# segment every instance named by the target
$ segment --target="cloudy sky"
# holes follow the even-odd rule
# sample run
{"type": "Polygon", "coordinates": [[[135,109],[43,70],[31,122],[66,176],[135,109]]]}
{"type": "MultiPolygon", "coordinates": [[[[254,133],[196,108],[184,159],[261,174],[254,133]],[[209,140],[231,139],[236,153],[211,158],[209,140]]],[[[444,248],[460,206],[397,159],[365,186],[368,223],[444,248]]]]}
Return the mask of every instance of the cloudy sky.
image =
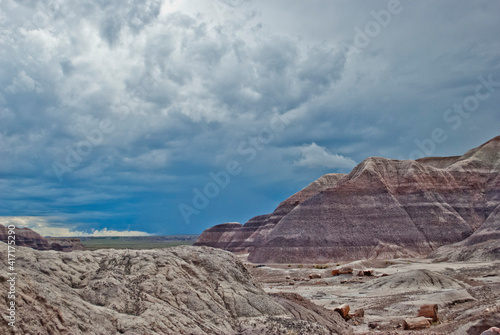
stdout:
{"type": "Polygon", "coordinates": [[[115,1],[90,0],[72,1],[0,0],[0,223],[31,227],[45,235],[103,235],[199,233],[209,226],[228,221],[244,222],[252,216],[271,212],[279,202],[327,172],[347,172],[369,155],[403,159],[431,156],[458,155],[500,134],[500,39],[500,1],[415,1],[179,0],[115,1]]]}

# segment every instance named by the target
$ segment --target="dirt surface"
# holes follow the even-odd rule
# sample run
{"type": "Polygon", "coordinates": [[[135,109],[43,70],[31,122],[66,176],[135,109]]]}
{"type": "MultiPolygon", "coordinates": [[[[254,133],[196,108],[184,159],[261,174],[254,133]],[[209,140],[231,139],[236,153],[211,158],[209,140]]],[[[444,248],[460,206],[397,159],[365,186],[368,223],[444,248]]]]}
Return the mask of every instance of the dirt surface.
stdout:
{"type": "Polygon", "coordinates": [[[348,304],[352,313],[359,309],[364,309],[364,317],[353,317],[349,322],[357,334],[459,334],[476,335],[493,326],[500,327],[500,261],[488,262],[446,262],[438,263],[425,259],[367,260],[341,264],[270,264],[262,265],[249,263],[245,254],[239,254],[240,258],[257,281],[263,285],[265,291],[269,293],[296,293],[318,305],[331,310],[342,304],[348,304]],[[422,304],[438,304],[440,321],[432,325],[430,329],[415,331],[405,331],[402,327],[405,318],[416,317],[422,304]],[[343,274],[332,277],[332,269],[353,268],[352,274],[343,274]],[[371,276],[358,276],[359,270],[373,270],[371,276]],[[322,277],[311,279],[309,275],[318,275],[322,277]]]}

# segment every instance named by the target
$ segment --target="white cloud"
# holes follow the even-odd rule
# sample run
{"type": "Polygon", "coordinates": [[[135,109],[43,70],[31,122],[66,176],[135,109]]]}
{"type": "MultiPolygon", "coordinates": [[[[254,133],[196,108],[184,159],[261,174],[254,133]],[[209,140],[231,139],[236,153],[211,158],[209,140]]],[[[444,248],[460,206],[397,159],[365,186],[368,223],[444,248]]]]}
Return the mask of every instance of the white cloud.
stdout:
{"type": "Polygon", "coordinates": [[[29,228],[43,236],[60,237],[91,237],[114,236],[147,236],[151,234],[139,231],[123,231],[109,230],[106,228],[99,230],[94,230],[90,233],[75,230],[74,226],[72,227],[64,226],[64,224],[51,224],[50,220],[59,221],[59,219],[50,217],[22,216],[6,216],[4,217],[0,217],[0,223],[4,226],[13,225],[17,228],[29,228]]]}
{"type": "Polygon", "coordinates": [[[350,158],[335,154],[330,153],[325,147],[319,146],[313,142],[312,144],[300,147],[298,149],[302,156],[298,161],[294,161],[294,166],[299,166],[313,168],[317,167],[338,168],[353,168],[356,164],[356,162],[350,158]]]}
{"type": "Polygon", "coordinates": [[[5,89],[10,93],[27,92],[31,91],[36,90],[37,94],[41,92],[41,88],[40,88],[38,83],[29,76],[27,75],[25,71],[21,71],[18,75],[18,76],[14,78],[11,84],[5,89]]]}

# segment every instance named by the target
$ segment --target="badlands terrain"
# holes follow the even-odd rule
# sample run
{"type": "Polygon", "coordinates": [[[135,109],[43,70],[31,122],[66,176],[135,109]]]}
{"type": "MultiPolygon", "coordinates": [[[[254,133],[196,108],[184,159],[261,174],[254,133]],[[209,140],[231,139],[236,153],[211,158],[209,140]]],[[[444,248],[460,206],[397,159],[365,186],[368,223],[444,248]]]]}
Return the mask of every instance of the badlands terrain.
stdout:
{"type": "Polygon", "coordinates": [[[332,309],[347,302],[353,310],[365,309],[363,321],[352,319],[350,323],[356,332],[381,329],[387,331],[401,330],[404,317],[417,316],[420,305],[437,303],[441,316],[440,324],[432,328],[432,332],[464,334],[480,334],[488,325],[500,326],[500,318],[498,313],[500,244],[500,137],[496,137],[460,156],[448,157],[433,157],[404,161],[375,157],[368,158],[347,174],[326,174],[281,203],[273,213],[254,217],[243,225],[235,222],[221,224],[208,229],[200,236],[195,245],[211,246],[239,253],[248,264],[257,281],[263,283],[267,292],[295,292],[319,305],[332,309]],[[329,266],[320,273],[322,279],[309,280],[314,264],[319,267],[329,266]],[[337,263],[352,269],[352,273],[331,276],[331,271],[337,269],[337,263]],[[376,275],[358,276],[358,272],[369,269],[376,275]]]}
{"type": "MultiPolygon", "coordinates": [[[[215,248],[183,246],[174,248],[147,250],[108,250],[60,252],[54,251],[40,251],[25,247],[18,247],[16,293],[17,312],[15,329],[8,327],[5,312],[0,327],[0,334],[126,334],[130,335],[157,334],[456,334],[475,335],[500,324],[500,261],[443,262],[425,258],[384,260],[374,259],[334,264],[254,264],[247,261],[248,254],[235,254],[215,248]],[[437,304],[439,321],[427,329],[410,331],[403,329],[405,319],[417,317],[420,305],[437,304]],[[347,322],[334,309],[348,303],[352,317],[347,322]],[[353,316],[362,309],[363,316],[353,316]],[[344,274],[333,275],[338,270],[344,274]]],[[[6,257],[2,257],[2,269],[0,273],[0,290],[7,292],[9,287],[6,257]]],[[[6,256],[7,245],[0,241],[0,254],[6,256]]]]}
{"type": "MultiPolygon", "coordinates": [[[[371,334],[498,334],[500,325],[500,136],[460,156],[401,161],[376,157],[366,159],[349,174],[327,174],[281,203],[273,213],[257,216],[244,223],[224,223],[203,231],[193,246],[146,250],[115,249],[81,250],[77,240],[47,240],[29,229],[16,229],[16,328],[8,326],[7,314],[3,313],[0,334],[141,334],[371,334]],[[416,319],[422,309],[424,316],[416,319]]],[[[0,287],[7,307],[7,292],[12,289],[7,260],[7,229],[0,225],[0,287]]]]}
{"type": "MultiPolygon", "coordinates": [[[[443,246],[467,240],[464,245],[459,245],[465,259],[477,257],[473,253],[480,253],[482,259],[497,259],[500,255],[498,247],[500,224],[500,135],[458,157],[434,157],[405,161],[374,157],[364,160],[347,175],[325,175],[281,203],[273,213],[255,217],[243,225],[236,223],[226,223],[208,229],[200,236],[195,245],[207,245],[235,252],[249,251],[248,260],[257,263],[314,263],[334,261],[351,261],[369,258],[384,258],[425,256],[443,246]]],[[[446,254],[454,253],[447,248],[446,254]]]]}
{"type": "MultiPolygon", "coordinates": [[[[16,307],[16,326],[13,330],[7,323],[6,313],[2,313],[3,320],[0,324],[0,334],[89,334],[96,335],[119,334],[135,335],[156,334],[340,334],[350,333],[350,326],[335,312],[321,308],[311,308],[311,303],[295,299],[279,298],[268,295],[252,277],[243,264],[231,253],[214,248],[181,246],[173,248],[148,250],[108,250],[63,252],[34,250],[24,247],[17,247],[16,307]]],[[[6,258],[2,256],[2,269],[0,273],[0,289],[6,293],[10,287],[6,258]]],[[[0,255],[7,256],[7,245],[0,241],[0,255]]]]}
{"type": "MultiPolygon", "coordinates": [[[[332,310],[344,304],[349,304],[351,314],[360,309],[364,311],[364,317],[353,317],[347,321],[353,333],[366,334],[372,333],[385,334],[458,334],[479,335],[491,327],[500,327],[500,260],[491,262],[437,262],[432,259],[404,259],[382,260],[375,259],[335,264],[314,265],[310,264],[269,264],[262,266],[248,264],[249,269],[254,278],[263,285],[265,291],[271,294],[287,292],[297,294],[317,305],[332,310]],[[405,319],[417,317],[420,307],[427,304],[437,304],[439,321],[427,329],[410,331],[403,329],[405,319]],[[332,276],[332,271],[338,269],[349,273],[332,276]],[[327,265],[327,269],[317,269],[327,265]]],[[[243,260],[248,256],[240,255],[243,260]]]]}

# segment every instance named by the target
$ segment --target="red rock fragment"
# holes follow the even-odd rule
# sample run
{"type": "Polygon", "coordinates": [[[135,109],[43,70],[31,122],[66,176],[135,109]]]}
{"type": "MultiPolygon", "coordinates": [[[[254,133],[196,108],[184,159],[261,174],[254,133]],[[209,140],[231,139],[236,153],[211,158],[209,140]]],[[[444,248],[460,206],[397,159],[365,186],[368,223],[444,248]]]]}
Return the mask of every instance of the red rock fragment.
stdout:
{"type": "Polygon", "coordinates": [[[422,305],[419,310],[418,317],[423,317],[428,318],[432,320],[432,322],[437,322],[439,321],[438,312],[438,305],[436,304],[429,304],[427,305],[422,305]]]}
{"type": "Polygon", "coordinates": [[[348,320],[350,318],[349,313],[350,308],[348,304],[342,304],[334,309],[334,311],[338,312],[345,320],[348,320]]]}
{"type": "Polygon", "coordinates": [[[416,330],[428,328],[431,326],[430,322],[424,317],[419,317],[415,318],[408,318],[404,320],[403,327],[404,330],[416,330]]]}

